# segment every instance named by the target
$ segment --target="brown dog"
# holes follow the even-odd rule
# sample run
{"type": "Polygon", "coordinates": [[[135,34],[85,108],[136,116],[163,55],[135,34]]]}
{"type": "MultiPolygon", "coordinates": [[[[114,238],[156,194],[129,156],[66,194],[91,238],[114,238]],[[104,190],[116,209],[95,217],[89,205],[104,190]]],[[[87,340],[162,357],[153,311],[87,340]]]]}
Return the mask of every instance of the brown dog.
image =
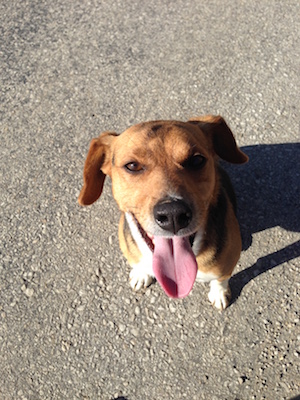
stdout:
{"type": "Polygon", "coordinates": [[[248,158],[237,146],[231,131],[221,116],[206,116],[185,122],[173,121],[156,121],[141,123],[128,129],[120,135],[112,132],[105,132],[91,142],[84,169],[84,184],[78,200],[81,205],[88,205],[96,201],[101,194],[105,177],[108,174],[112,180],[113,195],[122,213],[119,228],[119,237],[120,247],[132,268],[130,275],[130,283],[133,289],[138,290],[149,285],[155,277],[169,297],[180,298],[187,296],[191,290],[196,279],[202,281],[210,282],[209,300],[219,309],[225,309],[229,303],[230,295],[228,281],[239,258],[241,250],[241,240],[239,228],[235,213],[235,197],[229,178],[217,163],[219,157],[229,162],[239,164],[247,162],[248,158]]]}

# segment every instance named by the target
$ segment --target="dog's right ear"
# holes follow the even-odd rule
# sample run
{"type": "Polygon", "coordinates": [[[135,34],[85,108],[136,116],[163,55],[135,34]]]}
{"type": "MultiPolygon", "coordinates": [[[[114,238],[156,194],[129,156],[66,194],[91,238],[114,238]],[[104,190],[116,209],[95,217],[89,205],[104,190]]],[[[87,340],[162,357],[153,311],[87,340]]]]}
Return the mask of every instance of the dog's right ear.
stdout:
{"type": "Polygon", "coordinates": [[[106,174],[109,173],[111,160],[110,154],[111,150],[111,146],[117,134],[113,132],[104,132],[97,139],[92,139],[85,163],[84,168],[83,177],[84,183],[79,196],[78,201],[80,205],[89,205],[96,201],[101,195],[106,174]]]}

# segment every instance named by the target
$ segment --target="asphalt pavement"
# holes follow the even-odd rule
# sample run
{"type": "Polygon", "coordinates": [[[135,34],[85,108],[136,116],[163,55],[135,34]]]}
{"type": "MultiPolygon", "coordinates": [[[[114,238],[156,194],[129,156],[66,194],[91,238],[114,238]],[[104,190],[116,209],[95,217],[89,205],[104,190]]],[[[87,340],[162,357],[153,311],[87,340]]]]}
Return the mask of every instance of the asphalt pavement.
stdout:
{"type": "Polygon", "coordinates": [[[13,0],[0,2],[0,101],[1,169],[0,194],[1,212],[0,247],[0,400],[86,399],[97,400],[207,400],[292,399],[300,394],[299,270],[300,266],[299,116],[300,102],[300,1],[234,0],[135,0],[115,1],[85,0],[13,0]],[[214,309],[207,300],[208,286],[198,283],[187,298],[175,301],[167,298],[157,283],[139,293],[133,293],[128,282],[129,268],[120,252],[117,239],[119,213],[112,196],[108,178],[101,199],[91,207],[83,208],[76,203],[82,183],[82,171],[90,140],[106,130],[121,132],[131,125],[145,120],[162,119],[185,119],[204,114],[220,114],[225,118],[250,161],[242,166],[225,166],[233,179],[239,202],[239,216],[243,238],[243,251],[231,282],[233,301],[223,313],[214,309]]]}

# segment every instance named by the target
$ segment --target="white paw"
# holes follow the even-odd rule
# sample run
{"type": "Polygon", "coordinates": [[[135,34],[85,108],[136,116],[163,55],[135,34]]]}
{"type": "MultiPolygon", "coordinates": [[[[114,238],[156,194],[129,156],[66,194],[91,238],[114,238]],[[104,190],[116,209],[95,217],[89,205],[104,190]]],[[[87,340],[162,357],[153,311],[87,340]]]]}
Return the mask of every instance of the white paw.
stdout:
{"type": "Polygon", "coordinates": [[[210,291],[208,295],[209,300],[216,308],[220,310],[224,310],[229,304],[231,295],[230,289],[228,284],[228,280],[223,280],[225,281],[220,282],[217,280],[212,280],[210,283],[210,291]]]}
{"type": "Polygon", "coordinates": [[[133,268],[130,273],[129,281],[131,286],[133,290],[137,291],[143,288],[145,288],[149,286],[153,281],[154,280],[153,276],[150,275],[146,273],[145,272],[142,268],[133,268]]]}

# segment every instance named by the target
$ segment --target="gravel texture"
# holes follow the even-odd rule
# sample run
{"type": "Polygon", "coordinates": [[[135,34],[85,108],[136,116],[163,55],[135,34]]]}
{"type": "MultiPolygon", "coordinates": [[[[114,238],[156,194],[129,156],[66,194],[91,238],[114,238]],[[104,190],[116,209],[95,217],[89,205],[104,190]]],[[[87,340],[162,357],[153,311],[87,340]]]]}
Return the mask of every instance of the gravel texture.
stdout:
{"type": "Polygon", "coordinates": [[[1,201],[0,328],[0,400],[34,400],[38,399],[209,400],[290,399],[300,395],[299,268],[300,261],[299,208],[299,113],[300,1],[176,0],[79,1],[13,0],[0,2],[0,67],[1,201]],[[129,269],[120,252],[117,241],[118,212],[107,180],[101,200],[88,208],[81,208],[76,201],[82,182],[82,170],[90,139],[106,129],[121,132],[131,124],[153,119],[185,119],[206,113],[219,114],[225,117],[251,162],[243,166],[226,166],[233,179],[239,200],[239,213],[244,243],[244,250],[231,282],[233,302],[225,312],[217,312],[207,300],[208,287],[197,283],[190,296],[180,302],[168,299],[156,283],[138,295],[132,292],[128,282],[129,269]]]}

